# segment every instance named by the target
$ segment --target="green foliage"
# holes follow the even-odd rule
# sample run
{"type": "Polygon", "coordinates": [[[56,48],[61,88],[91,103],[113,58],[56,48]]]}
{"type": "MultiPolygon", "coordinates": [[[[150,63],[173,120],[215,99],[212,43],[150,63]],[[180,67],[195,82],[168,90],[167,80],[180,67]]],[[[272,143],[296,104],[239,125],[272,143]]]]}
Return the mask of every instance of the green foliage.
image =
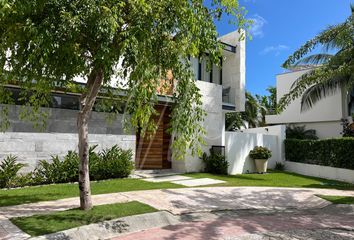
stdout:
{"type": "Polygon", "coordinates": [[[250,92],[246,92],[246,96],[245,111],[243,112],[238,112],[226,113],[225,118],[226,129],[229,131],[235,131],[240,129],[243,127],[247,127],[245,123],[247,122],[249,128],[259,127],[266,126],[265,115],[275,114],[277,106],[276,97],[276,88],[271,86],[266,88],[270,95],[266,96],[255,95],[255,98],[250,92]]]}
{"type": "MultiPolygon", "coordinates": [[[[16,162],[16,157],[12,156],[6,157],[0,166],[0,187],[21,187],[31,185],[76,182],[78,181],[78,175],[79,157],[77,153],[72,151],[69,151],[62,160],[57,156],[53,156],[50,162],[45,160],[41,160],[33,172],[17,175],[18,171],[25,165],[16,162]]],[[[131,150],[124,150],[115,145],[109,149],[105,149],[98,153],[94,151],[97,146],[92,146],[89,151],[90,165],[90,180],[101,180],[115,178],[124,178],[129,176],[134,167],[131,150]]]]}
{"type": "Polygon", "coordinates": [[[285,148],[286,160],[296,162],[319,165],[341,168],[350,169],[354,169],[354,163],[353,159],[354,153],[354,138],[338,138],[334,139],[314,140],[308,140],[286,139],[285,142],[285,148]]]}
{"type": "Polygon", "coordinates": [[[36,168],[33,173],[33,177],[38,181],[37,184],[63,183],[70,182],[74,182],[78,181],[78,173],[79,159],[78,154],[70,150],[66,156],[65,156],[63,160],[60,160],[59,156],[53,156],[51,161],[49,162],[45,160],[41,160],[36,168]]]}
{"type": "Polygon", "coordinates": [[[285,165],[284,164],[280,162],[276,162],[274,169],[274,170],[279,171],[284,171],[285,169],[285,165]]]}
{"type": "Polygon", "coordinates": [[[341,124],[343,129],[341,133],[343,137],[354,137],[354,130],[353,123],[351,124],[350,125],[348,119],[341,119],[341,124]]]}
{"type": "Polygon", "coordinates": [[[319,138],[316,135],[316,130],[311,129],[307,130],[305,129],[305,125],[303,126],[296,126],[288,125],[286,129],[286,138],[289,139],[297,139],[304,140],[302,139],[315,140],[319,138]]]}
{"type": "Polygon", "coordinates": [[[272,155],[271,151],[268,148],[260,146],[255,146],[253,150],[250,151],[249,156],[254,159],[269,159],[272,155]]]}
{"type": "Polygon", "coordinates": [[[228,173],[228,168],[229,164],[225,157],[222,154],[216,153],[211,149],[210,150],[210,155],[207,155],[207,153],[203,153],[202,158],[201,158],[205,164],[205,172],[210,173],[227,175],[228,173]]]}
{"type": "Polygon", "coordinates": [[[13,156],[14,155],[9,155],[3,159],[0,165],[0,188],[9,188],[14,186],[18,172],[26,165],[19,163],[17,163],[17,157],[13,156]]]}
{"type": "Polygon", "coordinates": [[[103,150],[97,155],[91,152],[90,158],[91,160],[91,155],[95,155],[96,162],[94,167],[90,162],[90,168],[96,168],[90,175],[92,180],[98,180],[114,178],[124,178],[129,176],[131,172],[134,168],[134,164],[132,160],[132,150],[123,150],[117,146],[113,146],[112,148],[103,150]]]}
{"type": "Polygon", "coordinates": [[[301,111],[306,110],[310,108],[322,98],[335,94],[338,90],[343,88],[350,90],[354,87],[354,43],[353,39],[354,31],[354,6],[351,7],[352,14],[347,18],[345,22],[337,25],[331,26],[312,39],[308,41],[290,56],[283,64],[283,68],[294,69],[295,68],[306,69],[312,68],[300,77],[292,86],[290,92],[284,95],[280,100],[278,109],[283,110],[294,100],[301,97],[301,111]],[[307,56],[310,53],[318,46],[322,46],[325,52],[323,53],[307,56]],[[328,54],[334,51],[335,55],[328,54]]]}
{"type": "Polygon", "coordinates": [[[249,92],[246,92],[245,112],[238,112],[226,113],[226,119],[225,117],[226,125],[226,129],[230,131],[234,131],[239,129],[242,127],[246,127],[245,123],[247,122],[249,128],[253,128],[258,126],[258,119],[259,105],[256,98],[249,92]]]}
{"type": "MultiPolygon", "coordinates": [[[[75,0],[70,1],[58,0],[33,0],[31,1],[0,1],[0,76],[2,84],[15,83],[21,87],[21,96],[27,104],[22,110],[21,117],[43,127],[45,120],[49,113],[43,107],[48,107],[50,91],[58,87],[63,91],[72,91],[75,77],[82,77],[86,80],[90,80],[86,86],[76,90],[81,96],[85,107],[91,105],[91,99],[95,100],[99,88],[102,92],[114,91],[113,87],[118,87],[117,91],[125,89],[126,114],[125,127],[134,129],[141,128],[141,135],[157,128],[151,117],[155,114],[154,107],[158,100],[156,90],[160,80],[166,78],[166,72],[171,71],[176,84],[176,91],[172,97],[175,104],[172,110],[172,121],[171,128],[178,138],[173,142],[174,155],[180,159],[187,149],[194,153],[199,153],[204,131],[200,123],[203,119],[204,113],[201,107],[201,98],[188,60],[188,56],[206,59],[211,63],[219,64],[223,46],[218,41],[218,35],[214,21],[226,16],[236,28],[248,28],[251,22],[245,18],[246,11],[236,0],[213,0],[211,5],[206,5],[200,0],[196,1],[154,0],[149,1],[75,0]],[[92,79],[100,80],[94,85],[92,79]]],[[[8,91],[4,88],[0,88],[0,103],[8,103],[8,91]]],[[[6,108],[1,108],[1,124],[4,128],[8,127],[6,108]]],[[[109,95],[104,104],[112,106],[117,99],[109,95]]],[[[245,34],[241,34],[241,39],[245,39],[245,34]]],[[[85,111],[92,111],[89,107],[85,111]]]]}
{"type": "Polygon", "coordinates": [[[262,127],[267,126],[265,116],[268,115],[276,114],[277,110],[277,106],[276,91],[277,93],[276,87],[270,86],[266,89],[268,91],[269,95],[262,96],[258,95],[256,95],[256,98],[258,102],[259,106],[259,112],[261,117],[259,121],[258,125],[262,127]]]}

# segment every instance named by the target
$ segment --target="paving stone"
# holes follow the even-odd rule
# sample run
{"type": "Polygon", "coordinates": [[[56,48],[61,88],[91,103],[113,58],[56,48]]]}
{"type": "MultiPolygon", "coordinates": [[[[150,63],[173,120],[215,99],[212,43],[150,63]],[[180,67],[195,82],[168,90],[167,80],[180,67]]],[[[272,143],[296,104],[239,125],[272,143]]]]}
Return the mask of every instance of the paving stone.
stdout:
{"type": "Polygon", "coordinates": [[[172,183],[179,184],[185,186],[191,187],[198,186],[202,186],[216,184],[225,183],[225,181],[208,178],[199,178],[199,179],[181,180],[176,181],[172,181],[172,183]]]}
{"type": "Polygon", "coordinates": [[[169,169],[163,169],[161,170],[138,170],[134,171],[134,175],[138,176],[142,178],[154,178],[158,177],[171,176],[181,174],[179,173],[169,169]]]}
{"type": "Polygon", "coordinates": [[[189,177],[188,177],[180,175],[172,175],[170,176],[157,177],[151,178],[149,178],[141,179],[148,182],[170,182],[175,181],[174,183],[180,184],[178,183],[182,180],[188,180],[193,178],[189,177]]]}

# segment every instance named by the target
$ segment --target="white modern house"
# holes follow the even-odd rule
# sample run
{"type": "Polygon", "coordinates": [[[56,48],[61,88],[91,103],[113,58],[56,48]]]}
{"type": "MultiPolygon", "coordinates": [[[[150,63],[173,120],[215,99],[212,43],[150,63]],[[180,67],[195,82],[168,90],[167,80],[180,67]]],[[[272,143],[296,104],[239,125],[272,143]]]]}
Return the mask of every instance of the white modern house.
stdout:
{"type": "MultiPolygon", "coordinates": [[[[272,125],[284,124],[287,125],[291,124],[296,125],[305,125],[306,129],[315,129],[317,136],[321,139],[341,136],[342,127],[340,119],[350,117],[354,112],[354,92],[349,92],[345,90],[338,89],[335,94],[322,99],[318,102],[310,109],[305,111],[301,111],[301,97],[291,102],[289,106],[279,115],[267,115],[266,120],[267,124],[272,125]]],[[[301,70],[280,74],[276,76],[277,100],[279,101],[283,95],[290,91],[292,85],[298,78],[310,69],[301,70]]]]}
{"type": "MultiPolygon", "coordinates": [[[[10,128],[5,132],[0,134],[0,159],[9,154],[17,155],[19,161],[27,164],[27,170],[32,170],[39,160],[49,160],[52,155],[64,156],[68,150],[77,150],[77,134],[76,119],[79,108],[79,96],[74,93],[67,93],[54,90],[52,94],[53,103],[48,110],[49,115],[46,128],[42,130],[34,129],[31,123],[20,120],[19,113],[22,102],[17,98],[19,91],[18,86],[8,85],[7,88],[11,89],[15,98],[15,104],[9,106],[10,112],[9,116],[10,128]]],[[[190,59],[197,81],[198,86],[202,95],[203,107],[207,113],[203,126],[207,132],[204,138],[206,142],[205,151],[209,151],[212,146],[225,146],[225,113],[232,111],[243,111],[245,102],[245,41],[239,39],[239,33],[235,31],[223,36],[219,39],[223,46],[223,56],[221,60],[221,67],[213,66],[209,72],[205,62],[194,58],[190,59]]],[[[115,145],[133,151],[137,169],[171,169],[182,172],[188,172],[199,171],[203,169],[203,164],[197,156],[187,156],[182,162],[171,159],[170,145],[172,140],[170,135],[166,132],[170,118],[169,114],[172,103],[168,93],[160,96],[156,108],[160,115],[155,119],[158,123],[158,129],[153,139],[140,139],[139,134],[135,132],[128,133],[123,130],[123,111],[113,123],[107,124],[105,114],[99,111],[94,111],[91,116],[89,142],[93,145],[98,145],[97,150],[115,145]]]]}

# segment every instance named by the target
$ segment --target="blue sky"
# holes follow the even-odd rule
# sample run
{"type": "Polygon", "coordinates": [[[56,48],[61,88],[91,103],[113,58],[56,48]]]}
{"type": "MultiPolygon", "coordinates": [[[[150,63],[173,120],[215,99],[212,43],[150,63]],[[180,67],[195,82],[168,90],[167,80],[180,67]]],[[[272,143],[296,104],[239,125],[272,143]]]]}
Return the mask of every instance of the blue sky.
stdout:
{"type": "MultiPolygon", "coordinates": [[[[291,53],[308,40],[317,34],[327,26],[343,22],[350,14],[350,4],[353,0],[239,0],[241,5],[245,6],[248,11],[247,18],[252,18],[255,23],[251,30],[253,37],[252,41],[247,40],[246,53],[246,89],[254,94],[267,94],[266,88],[271,85],[275,86],[275,75],[285,71],[280,66],[291,53]]],[[[219,34],[222,35],[234,30],[236,26],[231,26],[227,24],[227,19],[221,21],[216,23],[219,34]]]]}

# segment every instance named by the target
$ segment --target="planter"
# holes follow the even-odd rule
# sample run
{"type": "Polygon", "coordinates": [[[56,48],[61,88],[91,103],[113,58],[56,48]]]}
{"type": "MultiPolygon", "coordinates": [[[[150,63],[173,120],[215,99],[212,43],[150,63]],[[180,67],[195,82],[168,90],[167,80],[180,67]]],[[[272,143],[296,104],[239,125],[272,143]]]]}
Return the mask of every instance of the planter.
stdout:
{"type": "Polygon", "coordinates": [[[267,165],[268,159],[255,159],[255,163],[257,172],[259,173],[263,173],[267,172],[267,165]]]}

